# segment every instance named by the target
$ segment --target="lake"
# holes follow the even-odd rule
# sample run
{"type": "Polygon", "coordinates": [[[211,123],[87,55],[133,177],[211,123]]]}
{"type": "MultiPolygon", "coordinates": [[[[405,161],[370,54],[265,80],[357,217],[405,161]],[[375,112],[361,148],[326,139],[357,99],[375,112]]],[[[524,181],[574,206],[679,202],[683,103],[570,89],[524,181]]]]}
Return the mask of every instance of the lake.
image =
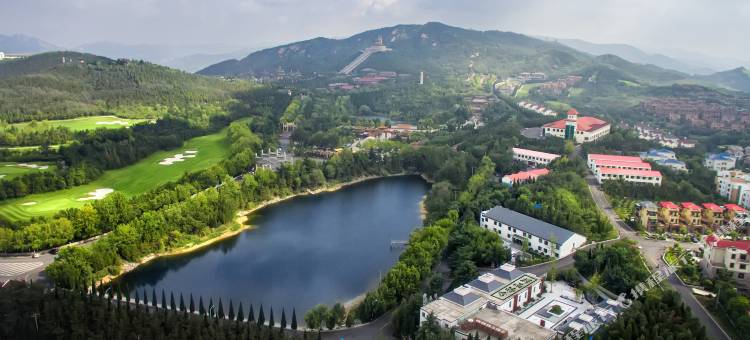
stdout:
{"type": "Polygon", "coordinates": [[[332,304],[349,301],[377,286],[379,280],[397,260],[402,249],[391,249],[390,240],[407,240],[410,232],[421,225],[420,202],[430,186],[418,176],[402,176],[371,180],[346,187],[338,191],[294,198],[259,210],[251,215],[251,222],[255,228],[187,254],[158,258],[120,277],[118,283],[131,289],[131,297],[136,289],[141,293],[146,289],[150,300],[152,289],[174,293],[176,299],[182,292],[188,305],[188,295],[192,293],[196,303],[201,295],[206,306],[210,297],[216,302],[221,297],[226,309],[230,298],[236,307],[242,301],[246,315],[248,304],[252,303],[257,310],[262,303],[266,314],[273,306],[278,321],[281,308],[286,308],[288,319],[292,308],[296,308],[300,324],[303,313],[318,303],[332,304]]]}

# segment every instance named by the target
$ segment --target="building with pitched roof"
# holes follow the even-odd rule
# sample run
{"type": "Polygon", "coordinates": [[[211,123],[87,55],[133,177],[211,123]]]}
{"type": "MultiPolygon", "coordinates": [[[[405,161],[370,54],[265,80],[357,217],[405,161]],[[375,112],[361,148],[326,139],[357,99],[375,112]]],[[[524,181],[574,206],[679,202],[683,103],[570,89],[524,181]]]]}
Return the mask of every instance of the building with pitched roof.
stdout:
{"type": "Polygon", "coordinates": [[[599,183],[601,183],[606,180],[623,180],[627,182],[655,185],[661,185],[662,175],[659,171],[655,171],[651,169],[651,164],[644,162],[640,157],[597,154],[589,154],[587,157],[587,164],[599,183]]]}
{"type": "Polygon", "coordinates": [[[710,228],[714,230],[722,225],[723,223],[724,208],[714,203],[703,203],[701,206],[703,207],[702,216],[702,223],[706,228],[710,228]]]}
{"type": "Polygon", "coordinates": [[[681,202],[680,205],[680,222],[691,230],[702,229],[702,211],[701,207],[692,202],[681,202]]]}
{"type": "Polygon", "coordinates": [[[576,143],[586,143],[595,141],[609,134],[611,127],[609,123],[600,119],[586,116],[585,117],[579,116],[578,110],[572,109],[567,112],[567,118],[546,124],[542,125],[543,135],[569,139],[573,140],[576,143]]]}
{"type": "Polygon", "coordinates": [[[656,230],[659,225],[659,208],[654,202],[648,201],[642,201],[635,204],[635,210],[634,215],[640,226],[647,230],[656,230]]]}
{"type": "Polygon", "coordinates": [[[729,272],[731,276],[740,288],[750,289],[750,240],[724,240],[713,234],[704,238],[704,248],[703,257],[701,261],[701,268],[705,275],[711,278],[715,277],[720,269],[729,272]]]}
{"type": "Polygon", "coordinates": [[[679,228],[680,224],[679,213],[680,210],[678,205],[670,201],[662,201],[658,203],[659,209],[659,223],[662,228],[666,230],[671,230],[679,228]]]}
{"type": "Polygon", "coordinates": [[[639,154],[641,159],[651,161],[659,165],[671,168],[678,171],[688,171],[685,163],[681,161],[677,160],[676,155],[673,151],[665,148],[659,149],[652,149],[647,152],[642,152],[639,154]]]}
{"type": "Polygon", "coordinates": [[[511,186],[515,184],[523,183],[528,181],[535,180],[541,176],[547,175],[551,171],[544,169],[535,169],[527,171],[523,171],[516,173],[503,176],[501,180],[502,183],[511,186]]]}
{"type": "Polygon", "coordinates": [[[585,236],[500,206],[497,206],[489,210],[482,212],[480,218],[480,226],[497,233],[505,243],[513,247],[518,248],[528,241],[529,250],[555,258],[562,258],[571,254],[578,248],[584,245],[587,240],[585,236]]]}
{"type": "Polygon", "coordinates": [[[532,150],[519,148],[512,148],[513,158],[515,160],[521,161],[533,166],[547,165],[556,159],[560,157],[560,155],[532,150]]]}
{"type": "Polygon", "coordinates": [[[724,171],[734,169],[736,165],[736,158],[731,154],[727,152],[724,152],[716,154],[708,154],[704,160],[704,166],[718,172],[719,171],[724,171]]]}

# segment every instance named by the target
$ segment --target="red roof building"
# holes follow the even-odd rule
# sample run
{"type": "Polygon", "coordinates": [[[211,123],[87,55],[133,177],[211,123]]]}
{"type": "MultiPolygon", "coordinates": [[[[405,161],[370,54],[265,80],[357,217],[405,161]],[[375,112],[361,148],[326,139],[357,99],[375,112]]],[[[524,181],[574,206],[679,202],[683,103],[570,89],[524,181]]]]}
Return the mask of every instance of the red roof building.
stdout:
{"type": "Polygon", "coordinates": [[[703,257],[700,263],[703,273],[710,278],[714,278],[720,270],[725,271],[730,275],[735,283],[741,288],[746,289],[750,287],[750,240],[726,240],[712,234],[708,236],[704,239],[705,245],[703,253],[703,257]]]}
{"type": "Polygon", "coordinates": [[[602,167],[597,169],[595,173],[598,182],[601,183],[606,180],[622,180],[635,183],[655,185],[661,185],[662,175],[659,171],[649,170],[628,169],[618,168],[606,168],[602,167]]]}
{"type": "Polygon", "coordinates": [[[674,203],[670,201],[662,201],[658,203],[659,207],[664,208],[670,210],[679,210],[679,206],[678,206],[674,203]]]}
{"type": "Polygon", "coordinates": [[[541,176],[547,175],[550,171],[547,169],[533,169],[535,170],[525,171],[503,176],[502,183],[507,184],[511,186],[518,183],[522,183],[530,180],[534,180],[541,176]]]}
{"type": "Polygon", "coordinates": [[[565,131],[567,122],[575,120],[575,142],[580,144],[595,141],[610,133],[610,123],[597,118],[588,116],[580,116],[577,110],[572,109],[568,111],[568,118],[559,120],[546,124],[542,126],[543,135],[548,136],[552,136],[561,138],[565,138],[565,131]]]}

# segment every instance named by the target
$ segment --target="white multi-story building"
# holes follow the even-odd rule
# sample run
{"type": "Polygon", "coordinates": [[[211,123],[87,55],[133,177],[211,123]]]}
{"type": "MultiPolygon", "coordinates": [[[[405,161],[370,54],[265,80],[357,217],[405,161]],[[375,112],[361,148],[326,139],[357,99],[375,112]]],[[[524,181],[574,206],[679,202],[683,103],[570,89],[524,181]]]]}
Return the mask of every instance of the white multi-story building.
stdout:
{"type": "Polygon", "coordinates": [[[728,202],[733,202],[743,207],[750,209],[750,174],[734,170],[727,171],[719,171],[716,178],[717,191],[721,196],[727,198],[728,202]]]}
{"type": "Polygon", "coordinates": [[[628,169],[606,168],[597,169],[596,178],[600,184],[607,180],[623,180],[626,182],[645,184],[660,186],[662,181],[662,175],[659,171],[649,170],[636,170],[628,169]]]}
{"type": "Polygon", "coordinates": [[[529,250],[555,258],[562,258],[571,254],[578,248],[584,245],[587,241],[586,237],[573,232],[503,207],[498,206],[481,213],[480,224],[483,228],[496,232],[502,238],[504,242],[513,247],[518,248],[527,242],[529,250]]]}
{"type": "Polygon", "coordinates": [[[663,149],[652,149],[647,152],[640,152],[640,159],[652,161],[657,164],[663,166],[668,167],[674,170],[681,171],[688,171],[685,163],[679,160],[677,160],[676,155],[672,150],[661,148],[663,149]]]}
{"type": "Polygon", "coordinates": [[[578,117],[579,113],[575,109],[571,109],[567,114],[568,118],[549,123],[542,126],[543,136],[552,136],[572,140],[576,143],[586,143],[595,141],[609,134],[610,130],[610,124],[600,119],[592,117],[578,117]]]}
{"type": "Polygon", "coordinates": [[[661,185],[662,177],[661,172],[652,170],[650,164],[642,160],[638,157],[613,155],[593,154],[589,154],[587,163],[589,168],[595,176],[598,182],[601,183],[606,180],[622,180],[635,183],[655,185],[661,185]]]}
{"type": "Polygon", "coordinates": [[[726,152],[716,154],[708,154],[704,160],[704,164],[706,167],[718,172],[719,171],[724,171],[734,169],[736,165],[736,159],[730,154],[726,152]]]}
{"type": "Polygon", "coordinates": [[[704,248],[703,257],[701,261],[701,267],[705,275],[711,278],[715,277],[719,269],[727,271],[738,285],[746,289],[750,288],[750,250],[750,240],[725,240],[721,239],[715,235],[709,235],[704,240],[704,248]]]}
{"type": "Polygon", "coordinates": [[[513,155],[513,159],[516,160],[525,162],[528,164],[536,166],[543,165],[547,165],[556,159],[560,157],[560,155],[532,150],[517,148],[512,148],[513,155]]]}

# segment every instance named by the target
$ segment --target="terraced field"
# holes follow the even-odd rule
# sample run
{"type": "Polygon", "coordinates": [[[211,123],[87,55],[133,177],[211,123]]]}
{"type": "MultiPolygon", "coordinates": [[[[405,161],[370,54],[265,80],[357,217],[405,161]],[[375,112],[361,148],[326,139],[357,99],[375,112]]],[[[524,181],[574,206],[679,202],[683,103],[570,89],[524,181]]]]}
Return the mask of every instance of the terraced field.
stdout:
{"type": "Polygon", "coordinates": [[[227,140],[227,129],[218,133],[194,138],[186,142],[183,147],[167,151],[158,152],[135,164],[121,169],[107,171],[103,176],[91,183],[73,188],[46,193],[30,195],[22,198],[9,200],[0,202],[0,216],[11,221],[28,219],[35,216],[49,216],[62,209],[82,206],[91,201],[82,199],[105,195],[106,191],[101,189],[111,189],[115,192],[120,192],[128,196],[137,195],[164,183],[178,179],[183,173],[203,169],[219,162],[229,156],[229,144],[227,140]],[[163,160],[180,158],[183,160],[168,162],[163,160]],[[174,157],[181,154],[183,157],[174,157]]]}

